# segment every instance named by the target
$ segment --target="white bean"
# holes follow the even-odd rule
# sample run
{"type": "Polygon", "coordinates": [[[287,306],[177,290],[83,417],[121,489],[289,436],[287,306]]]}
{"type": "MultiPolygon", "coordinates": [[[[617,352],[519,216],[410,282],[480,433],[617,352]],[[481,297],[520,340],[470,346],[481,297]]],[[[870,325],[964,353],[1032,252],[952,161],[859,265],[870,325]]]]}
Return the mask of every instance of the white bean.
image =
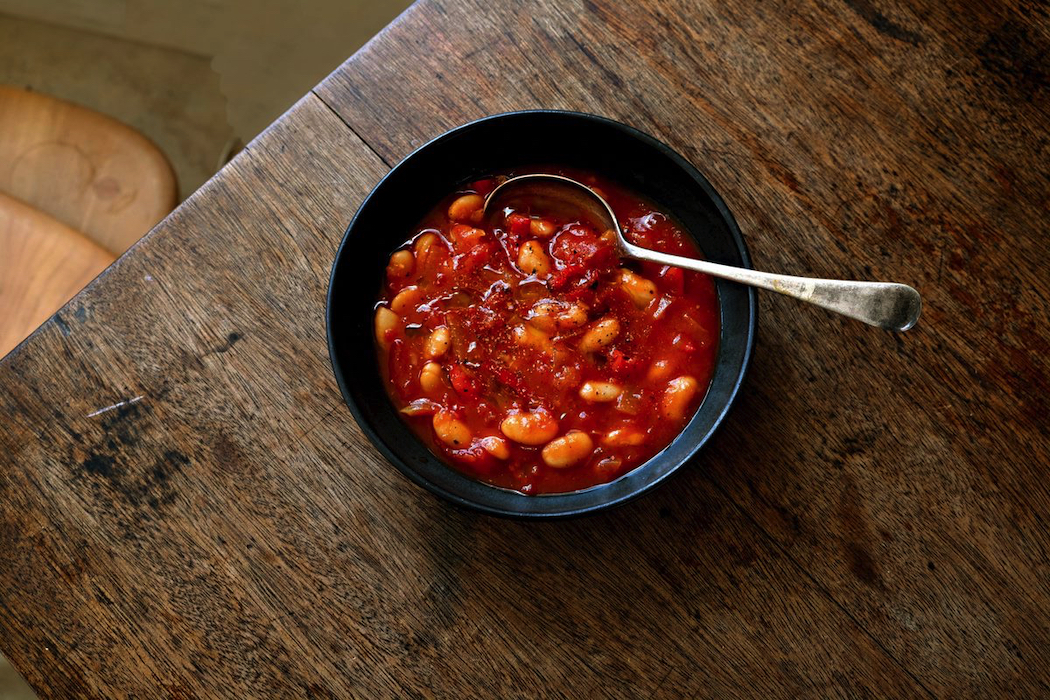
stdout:
{"type": "Polygon", "coordinates": [[[636,446],[641,445],[645,440],[645,435],[643,432],[633,428],[626,427],[610,430],[602,439],[602,444],[611,447],[636,446]]]}
{"type": "Polygon", "coordinates": [[[468,446],[472,437],[469,427],[464,423],[451,411],[443,409],[434,414],[433,425],[435,433],[440,440],[449,446],[461,448],[468,446]]]}
{"type": "Polygon", "coordinates": [[[413,252],[406,250],[399,250],[392,254],[387,267],[387,274],[390,279],[402,279],[407,277],[412,274],[414,267],[414,261],[413,252]]]}
{"type": "Polygon", "coordinates": [[[571,303],[560,313],[556,315],[556,321],[557,325],[560,330],[567,330],[581,327],[587,322],[588,318],[586,307],[580,304],[575,303],[571,303]]]}
{"type": "Polygon", "coordinates": [[[443,386],[441,366],[437,363],[432,361],[427,363],[422,367],[419,378],[420,384],[424,392],[431,393],[437,391],[443,386]]]}
{"type": "Polygon", "coordinates": [[[463,222],[470,220],[472,215],[483,207],[484,201],[480,195],[474,194],[467,194],[459,197],[449,206],[448,213],[449,218],[454,221],[463,222]]]}
{"type": "Polygon", "coordinates": [[[656,298],[657,289],[655,283],[629,270],[623,269],[621,272],[620,283],[637,308],[645,308],[652,300],[656,298]]]}
{"type": "Polygon", "coordinates": [[[548,333],[557,330],[569,330],[583,326],[588,320],[586,307],[579,303],[557,301],[549,299],[542,299],[534,304],[529,315],[530,322],[537,327],[548,333]]]}
{"type": "Polygon", "coordinates": [[[554,302],[543,301],[534,306],[528,316],[529,324],[546,333],[554,333],[557,329],[557,324],[554,315],[557,309],[553,306],[554,302]]]}
{"type": "Polygon", "coordinates": [[[580,350],[584,352],[595,352],[612,343],[616,338],[620,331],[620,322],[615,318],[606,318],[593,325],[584,335],[579,344],[580,350]]]}
{"type": "Polygon", "coordinates": [[[622,386],[609,382],[587,381],[580,387],[579,396],[583,399],[590,402],[608,402],[616,400],[622,392],[622,386]]]}
{"type": "Polygon", "coordinates": [[[410,286],[403,289],[391,300],[390,307],[395,313],[403,315],[416,309],[422,301],[423,293],[417,286],[410,286]]]}
{"type": "Polygon", "coordinates": [[[513,327],[511,332],[513,340],[519,345],[523,347],[528,347],[545,353],[551,349],[551,343],[549,335],[529,324],[521,324],[513,327]]]}
{"type": "Polygon", "coordinates": [[[506,440],[498,436],[486,436],[479,441],[482,447],[488,452],[498,459],[503,460],[509,459],[510,455],[510,447],[506,440]]]}
{"type": "Polygon", "coordinates": [[[375,316],[375,333],[377,341],[381,348],[385,350],[389,348],[390,342],[389,335],[396,330],[400,322],[400,317],[388,308],[383,306],[377,308],[375,316]]]}
{"type": "Polygon", "coordinates": [[[530,221],[530,234],[539,238],[549,238],[558,228],[549,220],[535,218],[530,221]]]}
{"type": "Polygon", "coordinates": [[[593,440],[587,433],[577,430],[573,430],[560,437],[550,441],[542,450],[542,456],[544,463],[553,468],[566,468],[578,463],[590,455],[594,448],[593,440]]]}
{"type": "Polygon", "coordinates": [[[427,232],[417,238],[414,245],[415,252],[417,256],[422,256],[429,253],[440,243],[440,239],[435,233],[427,232]]]}
{"type": "Polygon", "coordinates": [[[517,443],[527,445],[538,445],[546,443],[557,434],[558,428],[557,420],[549,413],[541,408],[530,412],[515,410],[511,411],[501,423],[501,432],[507,437],[517,443]]]}
{"type": "Polygon", "coordinates": [[[683,419],[691,401],[697,392],[699,386],[697,380],[690,376],[680,376],[670,381],[661,398],[660,407],[660,416],[666,420],[678,422],[683,419]]]}
{"type": "Polygon", "coordinates": [[[542,278],[548,275],[550,268],[550,260],[544,251],[542,245],[536,241],[528,241],[521,246],[519,250],[518,261],[518,266],[524,273],[542,278]]]}
{"type": "Polygon", "coordinates": [[[416,260],[420,274],[430,271],[434,268],[440,259],[439,254],[444,247],[445,249],[445,244],[439,236],[431,232],[427,232],[417,238],[414,245],[416,260]]]}
{"type": "Polygon", "coordinates": [[[426,358],[431,360],[439,358],[446,354],[451,344],[451,337],[448,328],[444,326],[440,326],[433,331],[426,342],[424,350],[424,354],[426,358]]]}

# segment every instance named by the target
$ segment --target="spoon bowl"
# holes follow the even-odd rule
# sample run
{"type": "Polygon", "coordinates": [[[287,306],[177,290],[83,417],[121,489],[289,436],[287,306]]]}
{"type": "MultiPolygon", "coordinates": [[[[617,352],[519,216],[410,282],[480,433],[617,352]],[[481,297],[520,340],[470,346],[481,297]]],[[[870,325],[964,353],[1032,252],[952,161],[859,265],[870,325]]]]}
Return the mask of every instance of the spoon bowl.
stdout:
{"type": "Polygon", "coordinates": [[[489,194],[484,205],[484,218],[489,220],[517,201],[526,199],[548,214],[571,220],[583,219],[599,231],[612,230],[615,234],[619,253],[624,257],[683,268],[731,281],[780,293],[886,330],[905,331],[914,326],[921,312],[921,297],[915,289],[907,285],[896,283],[811,278],[763,272],[658,252],[632,244],[626,238],[611,207],[602,196],[579,181],[559,175],[538,173],[518,176],[504,181],[489,194]]]}

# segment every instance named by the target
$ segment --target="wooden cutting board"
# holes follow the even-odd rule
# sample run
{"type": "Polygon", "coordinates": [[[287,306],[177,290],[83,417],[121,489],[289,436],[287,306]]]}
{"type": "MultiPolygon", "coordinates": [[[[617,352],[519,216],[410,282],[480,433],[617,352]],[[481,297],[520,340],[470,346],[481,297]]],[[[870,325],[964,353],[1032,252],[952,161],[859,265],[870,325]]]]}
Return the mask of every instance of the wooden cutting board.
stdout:
{"type": "Polygon", "coordinates": [[[170,164],[158,148],[137,131],[109,117],[67,102],[19,88],[0,86],[0,190],[33,206],[86,235],[114,254],[122,253],[172,210],[177,202],[176,180],[170,164]]]}
{"type": "Polygon", "coordinates": [[[5,355],[115,260],[115,256],[82,234],[50,216],[16,199],[0,193],[0,357],[5,355]]]}

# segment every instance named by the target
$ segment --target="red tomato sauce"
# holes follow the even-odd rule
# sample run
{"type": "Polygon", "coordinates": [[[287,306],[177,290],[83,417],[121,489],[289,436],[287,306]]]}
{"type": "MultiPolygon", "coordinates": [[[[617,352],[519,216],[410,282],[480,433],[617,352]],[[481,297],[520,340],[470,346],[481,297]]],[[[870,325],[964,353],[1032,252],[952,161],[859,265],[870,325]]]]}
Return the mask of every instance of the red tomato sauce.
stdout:
{"type": "MultiPolygon", "coordinates": [[[[717,354],[719,312],[714,282],[705,275],[647,263],[619,259],[610,235],[580,220],[559,220],[533,210],[528,203],[493,217],[489,229],[481,221],[482,200],[501,181],[517,172],[476,181],[449,195],[426,216],[411,239],[392,255],[376,310],[375,329],[380,369],[391,398],[411,427],[440,459],[473,478],[528,494],[568,492],[606,483],[632,470],[666,447],[695,413],[710,383],[717,354]]],[[[606,197],[630,241],[653,250],[700,258],[699,250],[670,217],[608,180],[576,171],[545,169],[583,181],[606,197]]]]}

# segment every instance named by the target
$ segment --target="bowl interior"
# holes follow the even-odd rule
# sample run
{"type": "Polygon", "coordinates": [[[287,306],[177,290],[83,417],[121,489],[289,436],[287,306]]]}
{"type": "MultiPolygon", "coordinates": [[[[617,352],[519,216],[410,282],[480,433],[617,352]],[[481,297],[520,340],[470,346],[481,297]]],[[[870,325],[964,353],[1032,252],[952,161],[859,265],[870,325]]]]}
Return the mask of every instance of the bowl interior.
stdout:
{"type": "Polygon", "coordinates": [[[641,466],[611,483],[572,493],[530,496],[480,483],[443,464],[414,435],[398,415],[381,383],[372,332],[374,308],[390,253],[414,233],[418,223],[434,204],[462,183],[514,168],[546,164],[573,166],[601,174],[646,197],[679,219],[709,261],[751,267],[746,248],[731,214],[703,176],[667,146],[634,129],[600,117],[569,112],[533,111],[492,116],[452,130],[420,148],[391,170],[366,199],[347,230],[334,262],[329,290],[327,316],[330,354],[337,382],[357,422],[381,452],[411,480],[458,504],[501,516],[552,517],[576,515],[619,504],[650,489],[691,458],[721,422],[744,377],[753,347],[756,318],[755,290],[723,281],[716,281],[721,317],[720,349],[712,383],[696,415],[668,447],[641,466]]]}

